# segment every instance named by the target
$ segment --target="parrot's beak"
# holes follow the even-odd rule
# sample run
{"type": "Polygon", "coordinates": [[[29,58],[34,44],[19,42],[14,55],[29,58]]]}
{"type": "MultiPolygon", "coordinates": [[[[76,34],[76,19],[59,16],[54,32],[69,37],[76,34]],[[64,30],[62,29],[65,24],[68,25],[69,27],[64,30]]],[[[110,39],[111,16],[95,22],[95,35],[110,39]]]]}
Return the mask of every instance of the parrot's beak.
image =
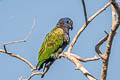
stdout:
{"type": "Polygon", "coordinates": [[[73,26],[70,26],[70,29],[73,30],[73,26]]]}

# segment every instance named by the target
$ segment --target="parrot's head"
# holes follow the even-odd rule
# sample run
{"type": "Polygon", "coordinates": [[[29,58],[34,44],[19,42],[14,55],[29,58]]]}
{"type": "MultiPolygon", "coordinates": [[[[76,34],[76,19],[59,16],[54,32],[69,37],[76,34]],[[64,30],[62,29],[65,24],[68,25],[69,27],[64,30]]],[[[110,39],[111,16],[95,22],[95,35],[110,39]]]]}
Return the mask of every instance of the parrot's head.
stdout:
{"type": "Polygon", "coordinates": [[[73,27],[73,21],[69,18],[65,17],[67,18],[62,18],[58,21],[57,25],[61,25],[63,28],[67,28],[68,30],[71,29],[72,31],[73,27]]]}

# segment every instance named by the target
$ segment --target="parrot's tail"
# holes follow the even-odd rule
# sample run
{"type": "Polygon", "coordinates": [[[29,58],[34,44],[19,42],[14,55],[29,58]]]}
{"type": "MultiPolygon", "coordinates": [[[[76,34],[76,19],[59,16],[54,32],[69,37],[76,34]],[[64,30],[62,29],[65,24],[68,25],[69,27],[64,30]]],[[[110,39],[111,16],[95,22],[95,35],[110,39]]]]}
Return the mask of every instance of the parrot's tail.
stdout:
{"type": "Polygon", "coordinates": [[[41,70],[39,69],[43,68],[43,63],[42,63],[39,61],[36,67],[37,70],[41,70]]]}

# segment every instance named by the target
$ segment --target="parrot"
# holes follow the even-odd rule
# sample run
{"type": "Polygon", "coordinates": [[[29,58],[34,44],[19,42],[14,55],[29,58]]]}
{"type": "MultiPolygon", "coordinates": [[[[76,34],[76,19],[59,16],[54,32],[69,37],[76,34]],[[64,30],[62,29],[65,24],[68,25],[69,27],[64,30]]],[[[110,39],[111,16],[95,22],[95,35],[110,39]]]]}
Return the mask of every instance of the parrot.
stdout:
{"type": "Polygon", "coordinates": [[[70,28],[72,31],[73,27],[73,22],[70,18],[66,17],[65,18],[61,18],[56,25],[55,28],[52,29],[46,36],[42,44],[38,54],[38,64],[36,65],[36,69],[39,70],[40,70],[46,67],[47,64],[51,63],[51,62],[56,60],[57,59],[58,59],[59,54],[63,51],[65,47],[69,44],[70,40],[69,32],[70,28]]]}

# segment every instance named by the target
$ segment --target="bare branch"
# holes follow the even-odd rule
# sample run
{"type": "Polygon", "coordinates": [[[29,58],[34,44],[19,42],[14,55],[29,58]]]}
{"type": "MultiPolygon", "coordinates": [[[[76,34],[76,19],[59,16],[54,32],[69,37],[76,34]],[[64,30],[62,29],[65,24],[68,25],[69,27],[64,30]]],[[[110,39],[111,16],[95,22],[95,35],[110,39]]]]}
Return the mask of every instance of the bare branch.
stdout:
{"type": "Polygon", "coordinates": [[[36,17],[34,17],[34,21],[32,25],[32,27],[28,34],[27,35],[24,39],[25,40],[20,40],[8,42],[3,44],[4,49],[7,53],[6,45],[17,43],[26,42],[29,37],[30,36],[32,32],[34,27],[35,27],[36,21],[36,17]]]}
{"type": "Polygon", "coordinates": [[[33,71],[34,70],[36,69],[29,61],[18,55],[16,55],[13,53],[7,51],[6,53],[5,50],[0,49],[0,52],[4,53],[8,55],[16,58],[23,61],[24,62],[29,65],[30,69],[31,67],[33,71]]]}
{"type": "Polygon", "coordinates": [[[117,31],[119,24],[120,26],[120,20],[118,18],[115,24],[116,25],[113,25],[110,33],[108,39],[107,46],[105,51],[105,55],[106,59],[104,60],[103,61],[102,67],[101,78],[100,80],[106,80],[107,74],[108,65],[109,61],[109,57],[111,52],[112,43],[115,35],[116,33],[116,29],[117,31]]]}
{"type": "Polygon", "coordinates": [[[95,46],[95,50],[98,55],[99,55],[104,61],[105,57],[101,51],[99,49],[102,44],[106,41],[109,35],[106,31],[106,33],[107,35],[99,41],[97,45],[95,46]]]}
{"type": "Polygon", "coordinates": [[[100,59],[100,57],[95,57],[97,56],[93,57],[84,59],[81,57],[75,54],[71,53],[69,55],[74,57],[80,61],[85,62],[91,61],[95,61],[100,59]]]}
{"type": "Polygon", "coordinates": [[[75,36],[70,45],[70,47],[69,47],[67,52],[70,53],[71,52],[73,47],[81,33],[84,31],[87,26],[92,20],[106,9],[111,3],[109,2],[101,9],[88,19],[88,21],[86,25],[85,23],[75,36]]]}
{"type": "Polygon", "coordinates": [[[107,42],[106,50],[105,50],[105,57],[107,58],[105,60],[103,60],[103,64],[102,65],[101,77],[100,77],[100,80],[106,80],[106,77],[107,77],[108,63],[109,63],[109,58],[111,53],[111,47],[112,47],[112,43],[114,38],[117,30],[120,24],[120,8],[118,7],[117,3],[115,3],[115,0],[110,0],[112,2],[112,21],[113,23],[112,23],[112,28],[109,34],[109,37],[108,37],[108,42],[107,42]],[[117,14],[118,14],[118,17],[117,20],[115,21],[115,16],[114,16],[115,10],[116,10],[117,14]],[[114,9],[116,9],[114,10],[114,9]]]}
{"type": "MultiPolygon", "coordinates": [[[[80,62],[81,61],[77,59],[79,59],[79,57],[70,53],[65,52],[62,54],[59,55],[63,57],[64,57],[71,61],[72,62],[76,65],[76,68],[74,69],[79,70],[90,80],[98,80],[90,74],[87,70],[87,68],[86,70],[80,62]]],[[[89,58],[88,61],[90,61],[89,58]]],[[[80,57],[80,59],[81,59],[81,58],[80,57]]]]}
{"type": "Polygon", "coordinates": [[[34,21],[32,25],[32,27],[30,31],[27,35],[24,40],[25,43],[27,40],[30,36],[35,26],[36,22],[36,16],[34,16],[34,21]]]}
{"type": "Polygon", "coordinates": [[[94,61],[99,60],[101,58],[99,57],[95,57],[97,56],[85,59],[84,60],[83,62],[94,61]]]}
{"type": "Polygon", "coordinates": [[[0,49],[0,52],[7,54],[18,59],[23,61],[27,64],[30,65],[28,66],[32,68],[32,71],[36,70],[36,69],[29,61],[18,55],[13,54],[15,53],[9,52],[7,51],[6,46],[7,45],[16,43],[25,42],[26,42],[29,37],[30,36],[32,32],[34,27],[35,27],[36,19],[36,17],[34,17],[34,21],[32,25],[32,27],[28,34],[27,35],[24,40],[20,40],[8,42],[3,44],[4,50],[0,49]]]}

